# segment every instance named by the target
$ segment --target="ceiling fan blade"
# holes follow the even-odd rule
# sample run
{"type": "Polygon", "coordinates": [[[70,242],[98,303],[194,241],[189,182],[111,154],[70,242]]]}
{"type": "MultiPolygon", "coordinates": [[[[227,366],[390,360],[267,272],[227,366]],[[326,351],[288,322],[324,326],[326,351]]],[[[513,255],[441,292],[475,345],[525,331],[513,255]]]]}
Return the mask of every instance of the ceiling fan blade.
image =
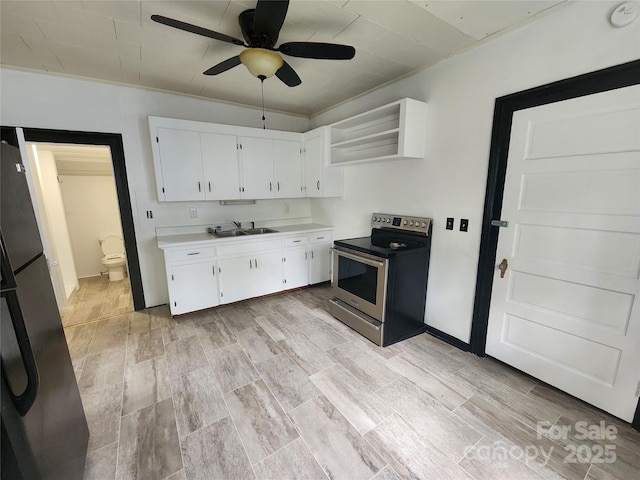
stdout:
{"type": "Polygon", "coordinates": [[[276,44],[280,30],[284,22],[287,13],[289,2],[288,0],[258,0],[255,10],[254,17],[254,31],[259,34],[267,36],[272,43],[272,46],[276,44]]]}
{"type": "Polygon", "coordinates": [[[345,45],[325,43],[307,42],[288,42],[279,46],[277,50],[287,55],[296,57],[320,59],[339,60],[345,60],[352,59],[355,55],[355,48],[351,46],[345,45]]]}
{"type": "Polygon", "coordinates": [[[159,15],[152,15],[151,20],[168,26],[199,35],[234,44],[243,46],[247,46],[243,41],[237,38],[201,27],[177,20],[159,15]]]}
{"type": "Polygon", "coordinates": [[[297,74],[289,64],[285,61],[281,68],[276,71],[275,75],[285,84],[290,87],[294,87],[300,85],[302,82],[297,74]]]}
{"type": "Polygon", "coordinates": [[[203,72],[204,75],[216,75],[224,72],[240,64],[241,63],[239,55],[230,58],[218,64],[203,72]]]}

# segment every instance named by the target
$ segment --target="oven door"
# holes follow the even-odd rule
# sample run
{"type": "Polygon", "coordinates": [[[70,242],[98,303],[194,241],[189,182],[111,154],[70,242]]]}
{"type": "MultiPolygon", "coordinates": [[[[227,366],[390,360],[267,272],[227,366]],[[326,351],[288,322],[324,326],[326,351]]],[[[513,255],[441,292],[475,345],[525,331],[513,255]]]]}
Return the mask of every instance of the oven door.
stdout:
{"type": "Polygon", "coordinates": [[[385,299],[386,286],[387,280],[388,260],[339,247],[333,247],[332,287],[334,296],[342,301],[379,321],[384,323],[385,299]]]}

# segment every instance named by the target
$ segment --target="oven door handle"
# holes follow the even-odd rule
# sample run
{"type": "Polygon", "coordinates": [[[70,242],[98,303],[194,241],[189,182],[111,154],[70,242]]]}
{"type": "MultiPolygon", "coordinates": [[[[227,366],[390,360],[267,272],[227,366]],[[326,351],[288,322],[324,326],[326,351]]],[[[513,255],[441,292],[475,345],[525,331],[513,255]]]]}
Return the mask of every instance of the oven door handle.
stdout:
{"type": "Polygon", "coordinates": [[[339,255],[350,259],[356,261],[375,267],[385,267],[387,260],[381,262],[363,254],[349,253],[341,249],[335,248],[331,248],[332,251],[339,255]]]}

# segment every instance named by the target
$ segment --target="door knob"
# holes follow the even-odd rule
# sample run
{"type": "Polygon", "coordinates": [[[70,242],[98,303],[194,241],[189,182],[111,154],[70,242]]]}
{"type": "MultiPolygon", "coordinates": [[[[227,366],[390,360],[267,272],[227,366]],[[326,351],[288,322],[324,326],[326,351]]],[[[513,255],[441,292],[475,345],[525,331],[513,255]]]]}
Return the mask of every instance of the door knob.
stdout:
{"type": "Polygon", "coordinates": [[[497,267],[500,271],[500,277],[503,279],[508,268],[508,260],[505,258],[503,258],[501,262],[497,266],[497,267]]]}

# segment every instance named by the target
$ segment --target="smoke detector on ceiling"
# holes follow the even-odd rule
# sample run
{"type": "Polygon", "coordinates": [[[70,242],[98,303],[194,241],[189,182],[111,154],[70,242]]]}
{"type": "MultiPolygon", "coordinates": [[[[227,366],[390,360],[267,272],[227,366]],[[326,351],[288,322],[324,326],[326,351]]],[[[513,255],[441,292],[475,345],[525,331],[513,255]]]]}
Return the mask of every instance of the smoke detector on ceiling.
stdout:
{"type": "Polygon", "coordinates": [[[640,8],[638,2],[625,2],[616,7],[611,14],[610,19],[610,23],[615,27],[623,27],[633,22],[638,16],[640,8]]]}

